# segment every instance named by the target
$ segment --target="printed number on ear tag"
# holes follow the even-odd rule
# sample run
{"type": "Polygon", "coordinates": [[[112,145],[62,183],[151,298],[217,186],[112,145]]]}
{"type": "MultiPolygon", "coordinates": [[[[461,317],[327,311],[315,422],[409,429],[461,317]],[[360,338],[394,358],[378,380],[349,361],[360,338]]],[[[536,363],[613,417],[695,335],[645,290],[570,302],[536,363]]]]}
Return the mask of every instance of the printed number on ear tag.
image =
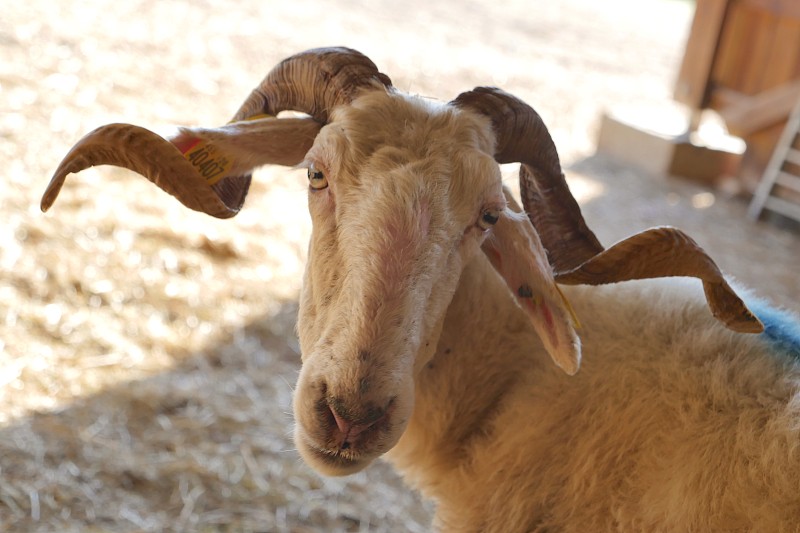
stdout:
{"type": "Polygon", "coordinates": [[[209,185],[213,185],[226,176],[233,164],[232,160],[223,154],[212,144],[202,139],[197,139],[183,150],[184,157],[194,166],[209,185]]]}

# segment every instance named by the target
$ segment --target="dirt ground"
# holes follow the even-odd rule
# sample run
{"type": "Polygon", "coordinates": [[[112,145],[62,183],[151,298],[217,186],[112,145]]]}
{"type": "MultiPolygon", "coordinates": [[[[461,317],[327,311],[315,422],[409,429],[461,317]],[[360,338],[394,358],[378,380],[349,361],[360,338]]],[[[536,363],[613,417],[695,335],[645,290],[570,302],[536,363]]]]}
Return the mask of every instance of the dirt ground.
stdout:
{"type": "Polygon", "coordinates": [[[402,90],[446,100],[477,85],[498,85],[528,101],[543,115],[560,150],[570,183],[584,208],[587,221],[606,244],[652,225],[671,224],[684,228],[706,247],[724,270],[779,305],[800,311],[800,288],[794,268],[800,261],[799,235],[771,224],[746,221],[744,202],[676,180],[645,175],[593,154],[597,123],[601,110],[621,107],[681,111],[669,98],[692,15],[693,3],[679,0],[388,2],[299,0],[292,2],[197,0],[191,1],[30,0],[5,4],[0,22],[0,162],[4,189],[0,196],[0,500],[0,531],[427,531],[432,511],[382,462],[349,479],[322,479],[300,461],[291,442],[291,391],[300,363],[293,325],[309,226],[302,173],[280,169],[259,170],[245,210],[233,220],[221,221],[191,212],[131,172],[101,166],[71,177],[50,214],[39,213],[38,200],[59,160],[81,136],[102,123],[130,122],[164,133],[174,124],[215,126],[226,122],[251,89],[278,60],[316,45],[346,45],[364,51],[402,90]]]}

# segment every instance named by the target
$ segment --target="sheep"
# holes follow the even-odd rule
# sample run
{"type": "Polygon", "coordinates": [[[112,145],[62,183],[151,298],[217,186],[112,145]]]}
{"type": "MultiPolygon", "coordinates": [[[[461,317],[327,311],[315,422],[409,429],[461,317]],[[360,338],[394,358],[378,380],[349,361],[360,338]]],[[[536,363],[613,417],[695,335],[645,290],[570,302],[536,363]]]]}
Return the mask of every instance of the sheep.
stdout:
{"type": "Polygon", "coordinates": [[[58,167],[42,199],[43,211],[52,205],[67,175],[101,163],[134,169],[190,208],[225,219],[241,210],[254,167],[269,164],[307,167],[312,230],[298,318],[302,365],[293,402],[296,447],[304,460],[323,475],[345,475],[360,471],[380,456],[390,460],[408,484],[436,502],[435,528],[442,531],[797,531],[800,520],[800,330],[797,319],[746,294],[754,315],[701,247],[680,230],[665,227],[649,229],[605,249],[586,224],[566,184],[555,147],[541,119],[529,105],[497,88],[475,88],[444,104],[403,93],[369,59],[352,49],[314,49],[285,59],[268,74],[225,127],[184,129],[168,140],[126,123],[102,126],[79,141],[58,167]],[[520,162],[521,207],[502,184],[498,163],[520,162]],[[309,114],[303,118],[276,118],[285,109],[309,114]]]}

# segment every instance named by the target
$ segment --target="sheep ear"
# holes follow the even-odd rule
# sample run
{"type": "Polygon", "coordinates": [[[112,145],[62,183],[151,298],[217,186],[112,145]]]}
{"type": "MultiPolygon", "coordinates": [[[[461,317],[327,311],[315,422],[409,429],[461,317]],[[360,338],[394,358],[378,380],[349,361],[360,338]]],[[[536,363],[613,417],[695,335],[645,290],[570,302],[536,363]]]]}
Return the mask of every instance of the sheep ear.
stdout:
{"type": "Polygon", "coordinates": [[[581,357],[580,341],[574,329],[577,324],[570,305],[555,283],[545,250],[538,235],[526,215],[514,212],[507,208],[501,214],[491,233],[484,242],[482,248],[493,266],[505,281],[521,308],[526,312],[549,354],[557,365],[571,376],[578,371],[581,357]]]}
{"type": "Polygon", "coordinates": [[[178,134],[166,139],[149,130],[129,124],[111,124],[99,127],[82,138],[65,157],[55,172],[42,198],[41,209],[46,212],[56,199],[68,175],[96,165],[114,165],[132,170],[140,174],[190,208],[220,218],[228,218],[236,215],[242,206],[250,185],[252,169],[265,164],[296,165],[302,162],[323,125],[310,118],[283,119],[271,118],[258,118],[254,120],[241,121],[218,128],[181,128],[178,134]]]}
{"type": "Polygon", "coordinates": [[[215,128],[180,128],[178,134],[167,139],[174,145],[194,164],[193,154],[206,153],[212,154],[195,165],[199,167],[205,162],[217,155],[237,172],[248,173],[259,166],[270,165],[294,166],[302,162],[323,125],[309,117],[277,119],[267,115],[260,115],[256,117],[215,128]]]}

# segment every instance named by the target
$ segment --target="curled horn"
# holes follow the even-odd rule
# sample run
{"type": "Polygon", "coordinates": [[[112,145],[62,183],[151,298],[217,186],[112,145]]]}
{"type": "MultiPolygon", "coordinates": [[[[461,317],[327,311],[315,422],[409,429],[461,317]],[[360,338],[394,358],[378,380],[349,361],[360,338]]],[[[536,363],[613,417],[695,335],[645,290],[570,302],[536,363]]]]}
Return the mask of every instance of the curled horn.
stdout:
{"type": "Polygon", "coordinates": [[[330,111],[339,105],[351,102],[358,92],[364,88],[392,87],[388,76],[380,72],[371,60],[359,52],[345,48],[322,48],[299,53],[279,63],[252,92],[234,116],[233,121],[244,120],[255,115],[265,114],[274,115],[285,110],[301,111],[308,114],[321,123],[328,123],[330,111]]]}
{"type": "Polygon", "coordinates": [[[763,325],[749,310],[728,284],[716,264],[694,240],[679,229],[668,227],[660,227],[649,229],[622,240],[569,272],[557,273],[556,279],[559,283],[571,285],[580,284],[596,285],[631,280],[675,276],[689,276],[701,279],[708,304],[714,316],[732,330],[747,333],[759,333],[763,331],[763,325]]]}
{"type": "MultiPolygon", "coordinates": [[[[93,166],[107,164],[129,169],[142,175],[166,192],[174,196],[189,208],[220,218],[229,218],[238,212],[244,200],[244,193],[237,193],[238,187],[222,186],[209,186],[194,166],[188,161],[177,147],[162,137],[144,128],[128,124],[109,124],[98,128],[83,137],[67,154],[55,172],[41,200],[41,211],[46,211],[51,207],[59,193],[67,176],[93,166]]],[[[228,178],[243,182],[243,177],[228,178]]]]}
{"type": "Polygon", "coordinates": [[[458,107],[466,107],[490,117],[497,137],[495,152],[495,159],[500,163],[520,162],[520,186],[523,205],[548,253],[548,259],[556,272],[573,268],[602,251],[603,247],[584,221],[579,207],[569,190],[562,171],[557,151],[547,129],[538,113],[521,100],[499,89],[484,87],[479,87],[471,91],[462,93],[452,103],[458,107]]]}
{"type": "Polygon", "coordinates": [[[557,282],[564,284],[585,284],[596,285],[638,279],[675,276],[690,276],[702,279],[706,298],[714,316],[731,329],[739,332],[760,333],[764,327],[727,283],[715,263],[698,244],[684,233],[674,228],[655,228],[644,231],[605,249],[585,223],[579,207],[569,189],[562,171],[556,148],[540,116],[529,106],[517,98],[497,88],[480,87],[458,96],[451,104],[484,114],[491,119],[497,138],[495,159],[500,163],[520,162],[520,188],[523,205],[545,248],[557,282]]]}
{"type": "MultiPolygon", "coordinates": [[[[108,164],[130,169],[142,175],[190,208],[220,218],[230,218],[239,212],[249,188],[252,174],[228,175],[211,185],[188,160],[179,147],[149,130],[128,124],[110,124],[96,129],[81,139],[65,157],[55,172],[42,198],[41,207],[44,212],[51,207],[68,175],[96,165],[108,164]]],[[[359,91],[365,88],[391,87],[391,81],[365,56],[356,51],[344,48],[326,48],[306,51],[286,59],[273,68],[235,114],[233,121],[237,122],[262,114],[276,115],[283,110],[299,111],[312,116],[302,125],[290,125],[305,131],[303,153],[309,149],[320,126],[328,121],[331,110],[339,105],[349,103],[359,91]]],[[[260,126],[239,128],[244,132],[260,126]]]]}

